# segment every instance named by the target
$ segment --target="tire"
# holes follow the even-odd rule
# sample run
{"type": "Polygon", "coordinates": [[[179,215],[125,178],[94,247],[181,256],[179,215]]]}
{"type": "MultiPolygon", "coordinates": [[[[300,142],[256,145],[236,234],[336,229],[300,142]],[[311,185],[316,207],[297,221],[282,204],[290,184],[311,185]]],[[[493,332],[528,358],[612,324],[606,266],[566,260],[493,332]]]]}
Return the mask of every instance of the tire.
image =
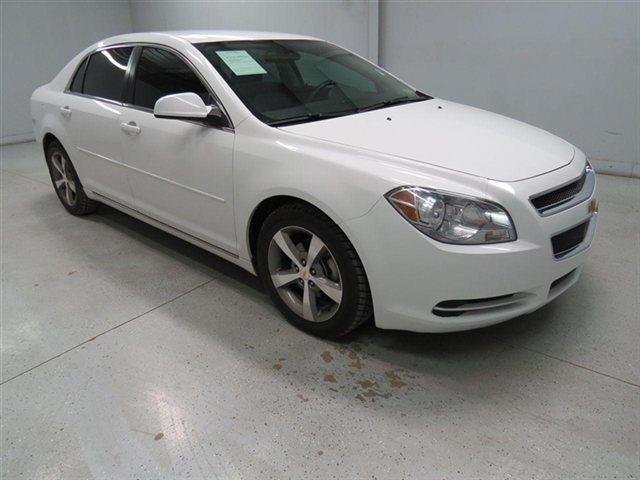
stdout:
{"type": "Polygon", "coordinates": [[[61,203],[69,213],[79,216],[86,215],[95,211],[99,203],[90,199],[86,195],[76,171],[65,150],[57,140],[53,140],[48,146],[46,152],[46,161],[54,189],[61,203]]]}
{"type": "Polygon", "coordinates": [[[293,203],[282,206],[270,214],[262,225],[257,242],[257,260],[258,272],[272,300],[288,321],[301,330],[325,338],[336,338],[347,334],[367,320],[373,313],[371,294],[364,268],[353,246],[339,227],[320,211],[307,204],[293,203]],[[315,258],[310,265],[306,265],[306,258],[315,258]],[[281,285],[276,287],[275,281],[281,285]]]}

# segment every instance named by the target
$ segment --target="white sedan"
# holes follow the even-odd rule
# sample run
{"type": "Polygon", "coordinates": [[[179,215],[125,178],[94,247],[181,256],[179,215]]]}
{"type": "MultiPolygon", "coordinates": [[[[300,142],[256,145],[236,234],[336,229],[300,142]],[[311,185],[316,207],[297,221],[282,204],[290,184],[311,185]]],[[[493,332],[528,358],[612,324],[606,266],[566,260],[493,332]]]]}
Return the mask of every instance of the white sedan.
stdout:
{"type": "Polygon", "coordinates": [[[51,82],[35,90],[30,103],[37,141],[41,142],[56,193],[67,211],[78,216],[93,212],[99,203],[107,204],[208,250],[261,277],[275,304],[292,324],[308,332],[329,338],[344,335],[373,315],[377,327],[425,332],[454,331],[486,326],[533,311],[564,292],[577,281],[594,234],[597,210],[595,175],[581,150],[545,131],[502,116],[429,96],[361,57],[325,41],[298,35],[246,32],[195,31],[127,34],[103,40],[79,53],[51,82]]]}

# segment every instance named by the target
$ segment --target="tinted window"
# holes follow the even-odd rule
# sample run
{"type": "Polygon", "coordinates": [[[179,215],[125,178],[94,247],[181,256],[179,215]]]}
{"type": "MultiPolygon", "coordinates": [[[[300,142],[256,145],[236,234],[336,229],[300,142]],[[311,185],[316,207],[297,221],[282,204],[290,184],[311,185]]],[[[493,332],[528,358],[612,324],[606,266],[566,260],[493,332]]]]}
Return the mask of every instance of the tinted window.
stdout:
{"type": "Polygon", "coordinates": [[[166,50],[148,47],[143,49],[136,68],[133,103],[139,106],[153,109],[156,101],[161,97],[172,94],[188,92],[193,92],[199,95],[206,104],[210,104],[212,100],[206,88],[189,66],[174,54],[166,50]]]}
{"type": "Polygon", "coordinates": [[[321,41],[301,40],[255,40],[207,43],[196,45],[255,116],[269,124],[294,123],[357,113],[368,110],[406,103],[426,100],[432,97],[420,93],[368,62],[336,46],[321,41]]]}
{"type": "Polygon", "coordinates": [[[90,95],[119,101],[121,97],[123,82],[125,75],[129,58],[134,48],[130,47],[103,50],[92,55],[89,60],[84,80],[83,93],[90,95]]]}
{"type": "Polygon", "coordinates": [[[70,91],[75,92],[81,93],[86,69],[88,63],[88,59],[85,59],[77,70],[73,80],[70,86],[70,91]]]}

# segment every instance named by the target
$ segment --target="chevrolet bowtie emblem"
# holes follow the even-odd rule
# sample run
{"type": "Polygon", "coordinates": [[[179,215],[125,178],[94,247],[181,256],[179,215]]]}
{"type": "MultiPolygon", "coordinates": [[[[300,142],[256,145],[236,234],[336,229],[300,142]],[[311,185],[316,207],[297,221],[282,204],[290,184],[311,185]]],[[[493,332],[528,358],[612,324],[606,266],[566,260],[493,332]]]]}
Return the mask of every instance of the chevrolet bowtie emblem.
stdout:
{"type": "Polygon", "coordinates": [[[592,214],[597,213],[598,211],[598,203],[596,199],[592,199],[589,203],[588,208],[588,212],[592,214]]]}

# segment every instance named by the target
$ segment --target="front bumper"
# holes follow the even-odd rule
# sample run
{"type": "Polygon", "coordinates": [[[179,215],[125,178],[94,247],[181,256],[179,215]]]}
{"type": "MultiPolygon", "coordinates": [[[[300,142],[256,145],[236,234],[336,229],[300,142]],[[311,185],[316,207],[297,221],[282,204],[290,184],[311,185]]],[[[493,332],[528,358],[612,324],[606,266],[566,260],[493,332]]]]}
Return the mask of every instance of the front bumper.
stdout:
{"type": "Polygon", "coordinates": [[[383,197],[367,215],[348,222],[343,226],[355,245],[367,272],[373,299],[376,326],[381,328],[407,330],[419,332],[445,332],[473,329],[501,322],[534,311],[563,293],[578,280],[595,231],[597,213],[588,208],[597,195],[595,187],[591,196],[580,204],[548,217],[540,217],[528,201],[529,194],[541,190],[541,183],[558,184],[563,177],[569,178],[576,173],[570,169],[516,185],[495,183],[489,187],[489,197],[507,208],[516,225],[518,239],[513,242],[489,245],[449,245],[430,239],[405,221],[383,197]],[[560,259],[554,257],[550,238],[554,235],[585,221],[589,222],[585,238],[572,254],[560,259]]]}

